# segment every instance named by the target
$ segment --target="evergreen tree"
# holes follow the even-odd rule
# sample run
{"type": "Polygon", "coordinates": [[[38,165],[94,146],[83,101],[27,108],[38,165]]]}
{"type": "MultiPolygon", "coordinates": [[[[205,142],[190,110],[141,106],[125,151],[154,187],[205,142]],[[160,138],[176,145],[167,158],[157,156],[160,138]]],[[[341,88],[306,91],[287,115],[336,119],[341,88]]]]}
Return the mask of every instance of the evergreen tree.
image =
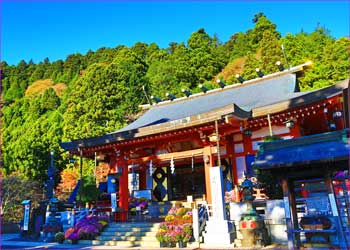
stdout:
{"type": "Polygon", "coordinates": [[[108,65],[100,64],[93,64],[87,70],[86,74],[79,78],[73,87],[67,100],[67,110],[64,115],[64,139],[69,140],[83,138],[99,135],[118,129],[125,125],[125,115],[138,112],[138,105],[144,102],[142,86],[147,84],[144,76],[147,70],[145,63],[131,51],[125,48],[119,51],[117,56],[112,63],[108,65]]]}
{"type": "Polygon", "coordinates": [[[276,29],[277,26],[270,21],[265,15],[261,15],[257,20],[253,29],[252,30],[248,30],[247,34],[249,37],[250,42],[251,40],[251,45],[256,48],[257,47],[261,45],[261,41],[263,37],[264,32],[268,30],[273,34],[270,34],[280,40],[281,36],[280,34],[276,29]]]}
{"type": "Polygon", "coordinates": [[[279,40],[276,37],[270,30],[266,30],[263,34],[263,37],[261,41],[261,65],[259,66],[264,72],[264,74],[270,74],[277,71],[276,70],[277,68],[275,64],[277,61],[281,61],[283,58],[283,53],[281,48],[281,44],[279,40]]]}
{"type": "Polygon", "coordinates": [[[260,60],[258,60],[255,54],[249,54],[246,59],[244,64],[243,77],[244,80],[248,80],[252,79],[257,78],[257,75],[256,68],[258,68],[262,65],[260,60]]]}

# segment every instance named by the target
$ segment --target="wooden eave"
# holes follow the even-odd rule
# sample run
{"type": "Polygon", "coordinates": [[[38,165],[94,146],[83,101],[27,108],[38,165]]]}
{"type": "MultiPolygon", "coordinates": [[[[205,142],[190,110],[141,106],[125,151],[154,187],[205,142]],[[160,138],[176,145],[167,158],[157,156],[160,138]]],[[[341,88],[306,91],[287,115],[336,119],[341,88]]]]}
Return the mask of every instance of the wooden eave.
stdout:
{"type": "Polygon", "coordinates": [[[246,120],[251,117],[251,112],[244,111],[235,104],[231,104],[208,112],[187,117],[181,119],[158,124],[127,131],[119,132],[120,133],[107,134],[102,136],[61,143],[61,147],[72,152],[73,153],[77,153],[78,148],[88,148],[97,146],[105,144],[116,144],[123,145],[123,141],[135,140],[140,141],[142,137],[146,137],[154,135],[160,135],[160,134],[176,132],[178,130],[187,129],[193,127],[197,127],[212,122],[216,120],[220,120],[226,116],[233,118],[239,121],[246,120]]]}

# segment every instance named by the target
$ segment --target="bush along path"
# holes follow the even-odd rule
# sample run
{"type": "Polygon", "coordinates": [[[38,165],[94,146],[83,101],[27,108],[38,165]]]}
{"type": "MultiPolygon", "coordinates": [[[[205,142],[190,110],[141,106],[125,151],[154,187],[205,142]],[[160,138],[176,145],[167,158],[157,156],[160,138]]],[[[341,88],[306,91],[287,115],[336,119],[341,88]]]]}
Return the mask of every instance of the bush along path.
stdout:
{"type": "Polygon", "coordinates": [[[95,239],[95,237],[99,235],[102,230],[108,225],[108,217],[106,216],[99,216],[89,215],[87,216],[76,223],[75,226],[68,228],[65,232],[65,240],[73,244],[75,244],[80,240],[91,240],[95,239]]]}

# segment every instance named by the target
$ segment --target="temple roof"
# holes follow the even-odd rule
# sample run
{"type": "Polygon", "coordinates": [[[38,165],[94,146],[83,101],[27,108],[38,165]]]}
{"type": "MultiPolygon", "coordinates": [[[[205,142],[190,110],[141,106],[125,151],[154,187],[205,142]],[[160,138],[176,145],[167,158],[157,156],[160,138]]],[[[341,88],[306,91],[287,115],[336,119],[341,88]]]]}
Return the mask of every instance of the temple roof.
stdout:
{"type": "Polygon", "coordinates": [[[225,87],[189,96],[163,102],[152,105],[145,105],[142,107],[148,109],[142,116],[132,123],[125,127],[117,131],[101,136],[68,142],[64,142],[59,145],[67,150],[75,150],[79,147],[86,147],[121,141],[130,139],[174,130],[198,125],[214,121],[228,115],[233,116],[238,120],[244,120],[253,117],[264,115],[274,110],[278,113],[280,109],[287,109],[307,102],[311,102],[328,96],[337,93],[348,86],[348,81],[334,86],[319,90],[304,92],[298,92],[297,79],[296,73],[303,70],[310,63],[306,63],[301,65],[279,72],[268,75],[244,82],[240,84],[229,85],[225,87]]]}
{"type": "Polygon", "coordinates": [[[253,84],[239,84],[237,87],[225,88],[219,91],[209,92],[203,95],[195,96],[191,98],[182,98],[178,101],[168,102],[163,105],[155,105],[148,110],[145,114],[135,121],[117,132],[126,131],[157,124],[186,118],[194,115],[206,113],[213,110],[234,104],[244,111],[249,112],[254,108],[260,107],[292,97],[296,87],[296,78],[295,74],[288,74],[273,78],[253,84]]]}

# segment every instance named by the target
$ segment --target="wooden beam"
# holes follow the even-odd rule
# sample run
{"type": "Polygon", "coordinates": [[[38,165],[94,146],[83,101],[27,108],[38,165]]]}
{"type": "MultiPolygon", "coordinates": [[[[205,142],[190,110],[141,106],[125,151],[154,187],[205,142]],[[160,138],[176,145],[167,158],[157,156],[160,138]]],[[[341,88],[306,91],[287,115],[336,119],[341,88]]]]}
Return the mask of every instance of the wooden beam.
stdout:
{"type": "Polygon", "coordinates": [[[128,160],[128,163],[132,163],[147,162],[151,160],[160,162],[164,161],[168,161],[173,157],[174,160],[179,159],[191,158],[193,154],[193,156],[202,156],[203,154],[203,148],[199,148],[201,149],[196,149],[178,152],[169,153],[157,155],[152,155],[144,157],[136,158],[128,160]]]}

